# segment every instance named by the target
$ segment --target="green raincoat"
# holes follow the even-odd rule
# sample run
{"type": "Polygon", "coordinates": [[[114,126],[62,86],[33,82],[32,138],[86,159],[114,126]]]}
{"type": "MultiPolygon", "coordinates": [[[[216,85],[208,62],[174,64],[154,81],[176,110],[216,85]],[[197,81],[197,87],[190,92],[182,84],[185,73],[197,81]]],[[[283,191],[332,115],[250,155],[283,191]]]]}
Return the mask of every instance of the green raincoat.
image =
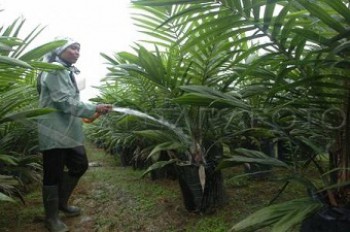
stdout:
{"type": "MultiPolygon", "coordinates": [[[[40,82],[40,87],[41,91],[40,95],[39,106],[44,107],[53,108],[58,111],[41,116],[38,120],[39,144],[40,151],[58,148],[71,148],[83,145],[84,138],[81,118],[91,118],[96,110],[96,105],[92,104],[84,103],[80,101],[79,91],[70,78],[70,74],[71,70],[68,68],[43,73],[40,82]]],[[[62,64],[54,62],[57,64],[62,65],[62,64]]]]}

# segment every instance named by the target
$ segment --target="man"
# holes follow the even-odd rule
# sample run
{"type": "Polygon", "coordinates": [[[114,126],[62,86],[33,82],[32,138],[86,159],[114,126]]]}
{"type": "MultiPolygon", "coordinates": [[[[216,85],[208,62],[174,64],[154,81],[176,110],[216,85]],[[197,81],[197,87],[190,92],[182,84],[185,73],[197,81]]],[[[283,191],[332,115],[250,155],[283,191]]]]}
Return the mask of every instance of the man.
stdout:
{"type": "Polygon", "coordinates": [[[57,111],[41,116],[38,121],[39,139],[39,146],[40,150],[43,154],[43,202],[46,216],[45,221],[46,227],[51,231],[68,231],[68,227],[60,220],[58,214],[60,209],[68,216],[76,216],[80,215],[81,211],[78,207],[68,205],[68,201],[81,176],[85,173],[88,167],[88,162],[86,152],[84,146],[84,138],[81,118],[95,118],[101,114],[107,114],[113,107],[107,104],[94,104],[84,103],[80,101],[79,92],[74,75],[79,70],[72,65],[77,62],[80,55],[80,44],[71,38],[64,38],[65,44],[46,56],[48,62],[62,66],[62,69],[41,73],[39,77],[39,88],[40,98],[39,103],[40,107],[54,108],[57,111]]]}

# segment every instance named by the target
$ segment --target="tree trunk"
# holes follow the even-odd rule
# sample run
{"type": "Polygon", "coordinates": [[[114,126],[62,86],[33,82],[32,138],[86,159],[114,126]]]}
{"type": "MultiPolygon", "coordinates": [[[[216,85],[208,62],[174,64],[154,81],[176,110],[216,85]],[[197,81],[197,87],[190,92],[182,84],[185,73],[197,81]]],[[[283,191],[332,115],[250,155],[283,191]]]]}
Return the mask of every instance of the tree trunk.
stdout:
{"type": "Polygon", "coordinates": [[[200,180],[199,173],[199,166],[197,166],[192,164],[192,165],[177,166],[177,170],[179,179],[179,183],[181,190],[185,207],[188,211],[198,213],[210,213],[218,207],[223,204],[225,198],[223,182],[223,179],[221,171],[215,171],[215,165],[209,164],[205,166],[205,185],[203,190],[200,180]]]}
{"type": "Polygon", "coordinates": [[[203,144],[205,151],[205,164],[194,164],[182,166],[178,165],[177,169],[180,187],[182,192],[185,207],[189,212],[204,213],[210,213],[225,202],[225,195],[222,172],[216,169],[219,161],[223,155],[223,149],[221,145],[208,141],[203,144]],[[204,165],[204,175],[201,175],[201,165],[204,165]],[[204,184],[200,181],[203,176],[205,177],[204,184]]]}
{"type": "Polygon", "coordinates": [[[300,232],[346,232],[350,231],[350,212],[348,209],[340,208],[333,208],[327,207],[322,209],[313,215],[304,220],[301,225],[300,232]]]}
{"type": "MultiPolygon", "coordinates": [[[[334,144],[329,153],[330,155],[329,159],[330,165],[330,169],[338,168],[341,169],[331,176],[331,182],[340,184],[349,181],[349,172],[350,146],[350,91],[348,89],[347,94],[343,108],[343,115],[339,115],[339,118],[342,123],[342,128],[341,128],[334,144]]],[[[349,203],[347,199],[350,192],[348,186],[342,188],[337,192],[338,202],[334,198],[330,192],[329,195],[331,205],[336,206],[341,206],[349,203]]],[[[345,85],[350,89],[350,82],[346,82],[345,85]]]]}
{"type": "MultiPolygon", "coordinates": [[[[350,148],[350,121],[349,123],[350,117],[350,91],[348,91],[347,97],[344,106],[344,113],[345,117],[344,121],[345,123],[342,131],[343,131],[342,136],[339,137],[342,139],[341,143],[341,147],[342,147],[339,161],[340,161],[339,167],[341,168],[339,175],[339,180],[337,181],[343,183],[349,180],[349,173],[348,166],[349,168],[350,148]]],[[[347,85],[350,90],[350,83],[347,83],[347,85]]]]}

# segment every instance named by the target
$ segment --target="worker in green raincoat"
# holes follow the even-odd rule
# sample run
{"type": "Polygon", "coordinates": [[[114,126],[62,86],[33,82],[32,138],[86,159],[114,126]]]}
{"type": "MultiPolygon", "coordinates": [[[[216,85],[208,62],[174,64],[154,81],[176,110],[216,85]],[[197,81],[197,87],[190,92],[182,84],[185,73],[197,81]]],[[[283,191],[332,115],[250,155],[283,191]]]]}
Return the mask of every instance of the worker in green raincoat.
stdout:
{"type": "Polygon", "coordinates": [[[46,227],[51,231],[68,231],[68,227],[59,219],[59,210],[63,212],[68,216],[75,216],[80,215],[81,211],[78,207],[68,205],[68,200],[78,182],[80,177],[85,173],[88,167],[88,161],[84,145],[84,137],[82,127],[82,118],[95,118],[100,115],[108,113],[113,107],[107,104],[93,104],[81,102],[79,98],[79,90],[74,76],[79,72],[77,68],[72,65],[78,61],[80,50],[80,44],[76,41],[70,38],[60,38],[67,42],[46,56],[47,62],[62,66],[62,69],[51,71],[41,73],[38,78],[38,88],[40,95],[39,106],[44,107],[53,108],[57,111],[42,116],[38,119],[39,147],[43,155],[43,187],[42,191],[44,208],[46,217],[45,222],[46,227]]]}

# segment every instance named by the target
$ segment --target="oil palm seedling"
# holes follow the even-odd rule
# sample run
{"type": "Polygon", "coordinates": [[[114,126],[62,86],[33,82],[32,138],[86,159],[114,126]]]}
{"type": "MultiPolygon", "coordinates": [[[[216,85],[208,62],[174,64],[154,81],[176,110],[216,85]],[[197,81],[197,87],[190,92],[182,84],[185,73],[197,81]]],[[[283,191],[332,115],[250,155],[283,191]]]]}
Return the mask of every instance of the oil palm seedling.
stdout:
{"type": "MultiPolygon", "coordinates": [[[[134,53],[121,52],[112,56],[104,55],[109,64],[109,72],[107,76],[108,85],[102,88],[102,96],[106,99],[115,98],[109,102],[119,106],[125,106],[125,102],[129,108],[138,110],[164,122],[169,122],[168,126],[161,123],[138,123],[139,127],[128,132],[143,142],[141,154],[154,162],[159,161],[161,154],[167,154],[168,159],[157,162],[148,168],[144,175],[156,169],[175,164],[177,171],[185,176],[179,176],[182,188],[185,192],[184,197],[190,195],[193,199],[184,199],[187,209],[199,212],[204,212],[223,199],[222,179],[220,171],[216,171],[215,167],[222,156],[223,151],[220,139],[222,131],[218,125],[220,112],[211,110],[204,106],[179,101],[175,100],[183,95],[186,87],[191,88],[200,85],[210,86],[223,91],[232,89],[230,85],[234,79],[229,77],[233,69],[228,65],[233,56],[239,56],[239,52],[234,51],[246,46],[244,41],[240,43],[235,43],[230,40],[220,41],[217,36],[204,38],[197,44],[193,43],[196,34],[207,32],[206,28],[196,29],[201,26],[202,20],[186,23],[181,19],[174,21],[167,21],[177,12],[187,8],[187,6],[156,8],[137,6],[145,14],[136,14],[134,19],[140,27],[150,38],[134,46],[134,53]],[[190,178],[195,188],[196,194],[180,178],[190,178]],[[116,97],[111,97],[110,92],[117,93],[116,97]],[[183,173],[185,168],[189,169],[188,174],[183,173]],[[212,195],[208,198],[204,199],[208,194],[212,195]],[[188,32],[196,30],[193,34],[188,32]],[[154,46],[153,51],[150,45],[154,46]]],[[[123,141],[114,130],[110,130],[109,135],[116,135],[112,141],[123,141]]],[[[246,106],[237,96],[233,96],[242,107],[246,106]]],[[[207,21],[211,20],[213,16],[208,16],[207,21]]]]}
{"type": "Polygon", "coordinates": [[[19,189],[23,187],[34,180],[39,180],[40,160],[38,159],[36,145],[36,123],[32,120],[38,116],[53,111],[50,109],[37,109],[37,102],[38,97],[35,86],[37,71],[59,68],[41,61],[42,56],[52,49],[65,41],[44,44],[31,50],[26,49],[42,30],[42,28],[38,27],[34,29],[23,39],[18,38],[24,24],[25,20],[16,19],[10,26],[1,28],[0,43],[0,122],[0,175],[1,179],[0,190],[0,200],[11,201],[15,200],[10,196],[17,196],[21,198],[19,189]]]}

